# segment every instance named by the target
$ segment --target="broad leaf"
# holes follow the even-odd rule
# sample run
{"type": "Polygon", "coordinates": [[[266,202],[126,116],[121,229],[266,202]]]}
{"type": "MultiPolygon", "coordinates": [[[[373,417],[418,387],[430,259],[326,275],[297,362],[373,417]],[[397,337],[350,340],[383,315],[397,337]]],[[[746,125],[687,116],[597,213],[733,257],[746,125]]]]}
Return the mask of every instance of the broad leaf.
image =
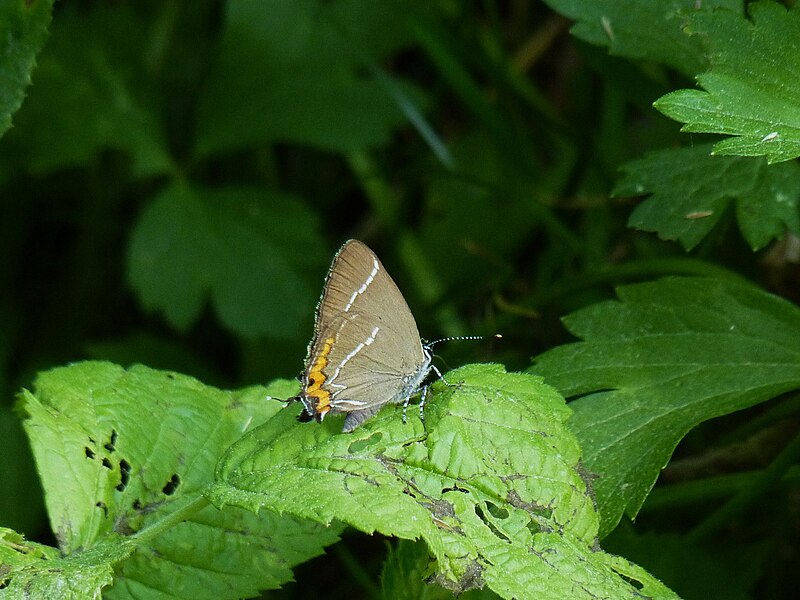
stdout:
{"type": "Polygon", "coordinates": [[[377,532],[406,539],[423,538],[436,561],[437,582],[458,592],[486,584],[504,598],[638,598],[641,592],[628,578],[635,579],[645,593],[658,598],[674,597],[665,587],[636,567],[595,548],[598,522],[591,495],[581,474],[580,449],[563,424],[571,413],[556,393],[532,376],[505,373],[500,366],[472,365],[449,373],[427,406],[424,425],[416,415],[402,423],[402,407],[391,406],[351,434],[341,434],[342,419],[330,418],[321,426],[296,424],[293,410],[277,416],[236,443],[221,461],[210,497],[218,506],[237,505],[255,511],[267,509],[327,523],[337,519],[367,533],[377,532]]]}
{"type": "Polygon", "coordinates": [[[762,1],[749,5],[750,21],[733,11],[701,12],[693,16],[688,31],[702,37],[711,49],[711,70],[696,78],[703,90],[680,90],[663,96],[653,105],[662,113],[685,124],[681,131],[717,133],[737,136],[717,143],[713,149],[717,155],[766,156],[770,163],[790,160],[800,155],[800,9],[788,9],[770,0],[762,1]]]}
{"type": "Polygon", "coordinates": [[[177,185],[165,190],[146,210],[135,227],[129,250],[129,278],[146,309],[162,311],[170,323],[179,329],[187,329],[198,319],[206,302],[210,300],[223,323],[234,332],[252,338],[262,335],[291,338],[312,318],[326,256],[316,231],[316,217],[295,198],[274,191],[245,188],[209,189],[177,185]]]}
{"type": "Polygon", "coordinates": [[[583,447],[587,469],[598,476],[594,483],[604,536],[614,528],[624,513],[634,518],[679,441],[696,425],[708,419],[741,410],[800,387],[800,310],[790,303],[752,287],[704,278],[669,278],[655,282],[621,287],[618,291],[619,301],[602,302],[573,314],[563,320],[569,330],[583,341],[555,348],[538,357],[532,370],[569,397],[579,397],[569,405],[576,411],[569,424],[583,447]]]}
{"type": "Polygon", "coordinates": [[[713,228],[731,204],[735,204],[739,226],[743,235],[753,249],[759,249],[774,239],[782,237],[787,228],[800,232],[800,213],[797,208],[800,197],[800,167],[793,163],[768,166],[763,159],[713,156],[710,145],[700,145],[691,148],[671,149],[654,152],[645,158],[629,162],[623,168],[627,174],[614,190],[615,195],[652,195],[636,208],[629,218],[629,226],[644,230],[657,232],[662,239],[677,240],[688,250],[697,245],[713,228]]]}
{"type": "MultiPolygon", "coordinates": [[[[268,391],[281,397],[294,391],[294,384],[227,392],[207,387],[188,377],[138,366],[127,371],[110,363],[88,362],[40,374],[33,393],[25,392],[20,404],[42,482],[52,527],[67,561],[106,565],[101,585],[111,584],[111,563],[118,562],[114,570],[114,587],[105,593],[112,598],[159,597],[167,593],[174,598],[235,598],[248,596],[291,579],[290,567],[320,553],[324,545],[335,542],[337,529],[265,512],[258,517],[233,507],[220,511],[208,506],[158,534],[136,539],[200,498],[202,489],[212,480],[214,466],[224,450],[248,428],[259,425],[282,408],[280,403],[266,400],[268,391]]],[[[52,567],[43,560],[35,566],[40,575],[52,567]]]]}

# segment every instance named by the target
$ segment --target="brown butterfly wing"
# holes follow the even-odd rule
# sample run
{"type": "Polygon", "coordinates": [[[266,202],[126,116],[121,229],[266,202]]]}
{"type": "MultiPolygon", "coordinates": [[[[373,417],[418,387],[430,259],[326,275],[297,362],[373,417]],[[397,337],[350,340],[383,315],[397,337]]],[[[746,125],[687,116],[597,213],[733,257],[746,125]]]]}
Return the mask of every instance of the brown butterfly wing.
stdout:
{"type": "Polygon", "coordinates": [[[333,261],[317,311],[315,335],[310,347],[306,376],[307,382],[316,367],[325,378],[320,388],[329,393],[331,412],[350,412],[390,402],[403,401],[410,392],[409,381],[427,368],[427,357],[423,349],[414,317],[398,288],[377,257],[367,246],[356,240],[349,240],[339,251],[333,261]],[[320,357],[326,358],[321,362],[314,362],[320,357]]]}

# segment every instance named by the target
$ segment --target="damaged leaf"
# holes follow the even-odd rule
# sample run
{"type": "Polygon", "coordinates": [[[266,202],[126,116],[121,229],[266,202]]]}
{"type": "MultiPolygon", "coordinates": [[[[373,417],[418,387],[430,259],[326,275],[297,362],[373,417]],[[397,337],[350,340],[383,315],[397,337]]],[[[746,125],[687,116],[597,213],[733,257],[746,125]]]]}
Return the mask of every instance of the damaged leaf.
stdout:
{"type": "Polygon", "coordinates": [[[655,598],[675,598],[669,590],[638,568],[600,551],[597,546],[598,517],[580,465],[580,447],[564,425],[571,412],[559,395],[534,376],[507,373],[498,365],[472,365],[452,372],[434,386],[435,393],[426,408],[424,424],[410,410],[406,424],[401,418],[402,406],[387,406],[377,417],[350,434],[341,434],[341,417],[328,418],[322,425],[301,425],[293,419],[299,407],[283,411],[233,445],[218,466],[218,482],[210,488],[209,498],[220,507],[235,505],[255,511],[266,509],[328,523],[338,519],[366,533],[377,532],[406,539],[423,538],[436,561],[435,581],[457,593],[486,585],[505,598],[638,598],[643,593],[655,598]]]}
{"type": "Polygon", "coordinates": [[[274,588],[291,579],[291,566],[320,554],[324,546],[336,541],[338,529],[265,512],[258,516],[233,506],[221,511],[209,506],[189,513],[156,535],[139,536],[201,501],[202,489],[212,481],[215,465],[226,448],[251,427],[259,425],[282,408],[280,402],[268,401],[268,395],[284,396],[297,386],[279,382],[268,388],[254,387],[233,392],[207,387],[191,377],[137,366],[127,370],[111,363],[85,362],[45,372],[37,378],[33,393],[25,391],[19,404],[42,482],[50,520],[66,562],[63,569],[43,560],[27,570],[10,572],[10,585],[21,585],[28,577],[57,582],[74,576],[70,566],[88,564],[97,575],[83,597],[92,597],[92,590],[103,588],[104,598],[150,597],[153,590],[168,590],[172,598],[237,598],[251,596],[266,588],[274,588]]]}

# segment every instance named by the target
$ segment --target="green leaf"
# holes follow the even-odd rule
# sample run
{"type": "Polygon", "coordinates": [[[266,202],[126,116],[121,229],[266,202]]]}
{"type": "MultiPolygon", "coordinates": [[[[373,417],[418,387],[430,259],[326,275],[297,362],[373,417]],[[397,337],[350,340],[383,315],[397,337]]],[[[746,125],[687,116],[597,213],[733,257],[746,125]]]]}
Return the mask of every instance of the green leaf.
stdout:
{"type": "MultiPolygon", "coordinates": [[[[16,568],[30,564],[34,564],[40,560],[58,557],[58,551],[52,547],[25,540],[23,535],[5,527],[0,527],[0,577],[4,577],[10,568],[16,568]]],[[[4,584],[0,582],[0,590],[4,584]]]]}
{"type": "Polygon", "coordinates": [[[51,38],[40,57],[29,98],[15,118],[15,127],[6,138],[6,158],[20,170],[42,173],[90,162],[102,150],[109,148],[130,153],[135,174],[144,177],[169,172],[174,168],[154,110],[155,100],[148,95],[140,73],[137,79],[135,61],[141,60],[144,49],[137,53],[131,49],[141,47],[140,35],[147,28],[132,12],[122,7],[95,8],[85,13],[65,8],[53,24],[51,38]]]}
{"type": "MultiPolygon", "coordinates": [[[[561,397],[529,375],[507,373],[497,365],[470,365],[447,374],[448,386],[440,382],[426,409],[425,425],[414,415],[403,424],[400,406],[390,406],[351,434],[340,434],[341,419],[329,418],[322,426],[296,424],[293,411],[284,411],[234,444],[221,461],[209,497],[217,506],[238,505],[257,512],[265,508],[327,523],[337,519],[367,533],[377,532],[405,539],[423,538],[436,560],[437,582],[458,592],[486,584],[504,598],[636,598],[640,591],[619,573],[630,575],[631,565],[615,562],[596,548],[597,517],[587,485],[581,475],[579,446],[563,425],[570,414],[561,397]]],[[[670,598],[672,593],[641,571],[635,577],[653,597],[670,598]]]]}
{"type": "Polygon", "coordinates": [[[800,156],[800,51],[797,44],[800,34],[800,9],[788,10],[776,2],[760,1],[749,6],[751,21],[736,13],[727,11],[699,12],[692,17],[689,31],[703,38],[711,50],[711,70],[696,78],[703,90],[680,90],[663,96],[653,105],[662,113],[685,124],[681,131],[716,133],[738,136],[716,143],[714,153],[723,155],[766,156],[770,163],[789,160],[800,156]]]}
{"type": "Polygon", "coordinates": [[[278,141],[307,144],[336,152],[350,152],[388,142],[392,130],[407,121],[381,83],[367,73],[358,55],[363,53],[376,63],[408,42],[391,4],[342,1],[326,3],[315,0],[287,2],[240,1],[227,3],[226,22],[219,57],[210,74],[199,104],[197,152],[203,156],[278,141]]]}
{"type": "Polygon", "coordinates": [[[602,302],[565,317],[566,327],[583,341],[554,348],[538,357],[532,370],[569,397],[579,397],[569,405],[576,411],[569,424],[584,449],[587,469],[599,476],[593,482],[602,519],[601,535],[612,531],[624,513],[634,518],[679,441],[696,425],[708,419],[738,411],[800,387],[800,311],[790,303],[752,287],[704,278],[669,278],[655,282],[621,287],[618,291],[619,301],[602,302]]]}
{"type": "Polygon", "coordinates": [[[800,195],[800,168],[794,163],[768,166],[763,159],[713,156],[710,145],[700,145],[690,148],[670,149],[654,152],[645,158],[629,162],[623,168],[626,173],[613,192],[618,196],[652,194],[633,211],[628,222],[629,226],[644,230],[657,232],[662,239],[677,240],[688,250],[697,245],[714,227],[731,203],[735,203],[738,222],[743,235],[754,250],[761,248],[774,239],[782,237],[787,228],[800,232],[800,215],[797,208],[800,195]]]}
{"type": "Polygon", "coordinates": [[[720,0],[704,1],[700,11],[695,0],[637,0],[622,2],[615,0],[546,0],[546,3],[562,14],[577,21],[571,31],[577,37],[595,45],[609,46],[610,54],[662,63],[691,76],[706,67],[707,61],[699,41],[688,37],[683,31],[687,12],[707,12],[716,7],[723,7],[741,11],[741,2],[737,0],[720,0]]]}
{"type": "Polygon", "coordinates": [[[0,0],[0,67],[0,137],[11,125],[11,117],[21,105],[33,71],[37,54],[45,43],[54,0],[36,0],[25,2],[14,0],[0,0]]]}
{"type": "Polygon", "coordinates": [[[319,241],[314,215],[296,199],[275,191],[252,188],[211,189],[178,185],[165,189],[145,211],[134,229],[128,255],[129,280],[147,309],[162,311],[169,322],[178,329],[186,329],[198,319],[206,301],[210,299],[222,322],[235,333],[252,338],[262,335],[293,337],[311,318],[320,283],[319,278],[327,258],[319,241]]]}
{"type": "MultiPolygon", "coordinates": [[[[110,363],[87,362],[49,371],[38,376],[34,393],[24,392],[20,405],[42,483],[52,527],[65,558],[80,563],[87,552],[100,548],[116,557],[124,546],[132,556],[117,556],[113,589],[105,593],[110,597],[235,598],[256,594],[259,589],[275,587],[292,578],[289,567],[321,553],[322,547],[335,541],[337,529],[265,512],[258,517],[233,507],[220,511],[209,506],[193,512],[186,510],[202,501],[201,491],[212,480],[214,467],[224,450],[248,428],[259,425],[282,409],[280,403],[267,400],[267,394],[284,397],[296,391],[296,383],[277,383],[267,389],[255,387],[231,393],[207,387],[188,377],[138,366],[126,370],[110,363]]],[[[112,582],[109,574],[102,585],[112,582]]]]}
{"type": "Polygon", "coordinates": [[[2,586],[0,593],[4,598],[55,598],[66,600],[84,600],[88,598],[101,599],[101,591],[112,582],[114,566],[128,557],[135,549],[134,543],[112,534],[94,546],[82,552],[61,558],[55,549],[24,541],[20,535],[8,530],[0,529],[0,582],[2,586]]]}

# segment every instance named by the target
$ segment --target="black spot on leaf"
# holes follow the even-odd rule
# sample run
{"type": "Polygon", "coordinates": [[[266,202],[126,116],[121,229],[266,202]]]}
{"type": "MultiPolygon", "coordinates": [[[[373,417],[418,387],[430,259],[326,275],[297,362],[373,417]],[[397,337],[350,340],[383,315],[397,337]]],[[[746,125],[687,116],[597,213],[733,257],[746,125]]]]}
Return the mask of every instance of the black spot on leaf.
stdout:
{"type": "Polygon", "coordinates": [[[107,458],[105,456],[102,460],[102,465],[106,468],[110,470],[114,469],[113,468],[111,461],[107,458]]]}
{"type": "Polygon", "coordinates": [[[105,517],[107,518],[108,516],[108,508],[105,503],[101,502],[103,501],[99,501],[94,505],[97,507],[102,509],[105,517]]]}
{"type": "Polygon", "coordinates": [[[104,448],[110,452],[114,452],[116,448],[115,447],[116,442],[117,438],[117,432],[112,429],[110,439],[108,443],[104,444],[104,448]]]}
{"type": "Polygon", "coordinates": [[[169,496],[174,494],[181,482],[179,475],[173,474],[171,478],[164,487],[162,491],[165,495],[169,496]]]}
{"type": "Polygon", "coordinates": [[[90,459],[94,459],[95,458],[95,454],[93,450],[91,450],[87,445],[85,448],[85,456],[90,459]]]}
{"type": "Polygon", "coordinates": [[[126,488],[130,478],[131,465],[123,458],[120,462],[120,483],[116,487],[117,490],[121,492],[126,488]]]}

